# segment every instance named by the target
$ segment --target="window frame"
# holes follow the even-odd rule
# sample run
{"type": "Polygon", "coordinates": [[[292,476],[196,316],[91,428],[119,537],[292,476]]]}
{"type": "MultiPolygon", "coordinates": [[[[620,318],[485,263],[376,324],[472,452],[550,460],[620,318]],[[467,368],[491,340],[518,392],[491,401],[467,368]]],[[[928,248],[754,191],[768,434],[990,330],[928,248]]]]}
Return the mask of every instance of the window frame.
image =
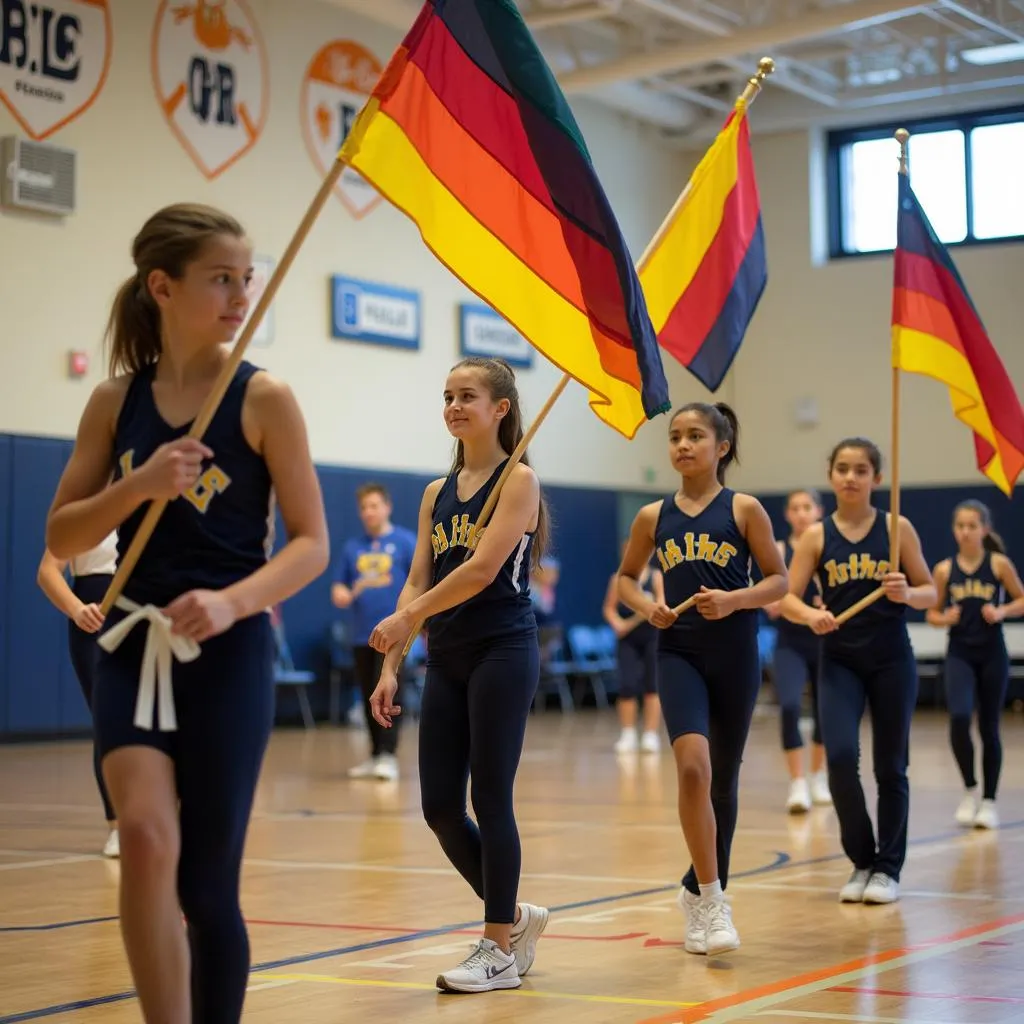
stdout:
{"type": "MultiPolygon", "coordinates": [[[[905,128],[912,134],[960,129],[965,135],[965,155],[964,178],[966,194],[967,234],[963,240],[943,244],[950,248],[1024,243],[1024,233],[991,238],[977,238],[974,234],[974,220],[970,132],[976,128],[1024,121],[1024,105],[1013,106],[954,115],[933,116],[909,120],[901,119],[874,125],[828,131],[826,138],[826,158],[828,226],[828,252],[830,260],[886,256],[891,255],[894,249],[881,249],[862,252],[845,250],[844,245],[842,208],[845,183],[843,179],[841,153],[848,146],[854,143],[893,137],[898,128],[905,128]]],[[[898,163],[894,144],[893,174],[898,173],[898,163]]]]}

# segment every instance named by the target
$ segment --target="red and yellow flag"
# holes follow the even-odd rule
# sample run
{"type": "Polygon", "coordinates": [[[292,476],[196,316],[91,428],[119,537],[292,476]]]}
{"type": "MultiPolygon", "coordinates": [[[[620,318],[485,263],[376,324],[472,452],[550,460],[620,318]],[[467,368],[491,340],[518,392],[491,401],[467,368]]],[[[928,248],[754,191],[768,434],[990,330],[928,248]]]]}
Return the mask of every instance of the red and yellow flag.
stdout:
{"type": "Polygon", "coordinates": [[[911,188],[907,174],[899,174],[899,204],[892,315],[893,366],[905,371],[933,377],[948,386],[955,416],[973,431],[978,469],[1009,497],[1024,465],[1024,415],[1018,395],[989,337],[945,246],[939,240],[911,188]]]}

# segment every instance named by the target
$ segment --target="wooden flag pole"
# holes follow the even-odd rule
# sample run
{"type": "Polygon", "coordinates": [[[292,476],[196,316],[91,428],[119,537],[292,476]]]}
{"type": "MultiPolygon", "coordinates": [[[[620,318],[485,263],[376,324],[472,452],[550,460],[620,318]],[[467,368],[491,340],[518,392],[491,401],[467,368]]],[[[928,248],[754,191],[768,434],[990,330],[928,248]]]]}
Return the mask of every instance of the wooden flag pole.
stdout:
{"type": "MultiPolygon", "coordinates": [[[[345,166],[339,154],[308,209],[255,307],[252,314],[215,382],[189,432],[188,437],[200,439],[211,423],[250,342],[328,197],[332,191],[345,166]]],[[[168,503],[166,498],[152,502],[138,529],[105,594],[101,606],[102,615],[106,616],[114,606],[168,503]]]]}
{"type": "MultiPolygon", "coordinates": [[[[497,503],[501,487],[529,444],[540,425],[572,378],[569,374],[564,374],[529,429],[515,449],[487,500],[476,525],[477,537],[489,519],[497,503]]],[[[672,225],[688,196],[691,188],[689,180],[646,247],[636,266],[638,270],[645,265],[672,225]]],[[[748,106],[757,96],[766,77],[773,73],[775,66],[774,59],[764,56],[759,62],[758,71],[755,76],[750,78],[740,98],[748,106]]],[[[411,631],[403,649],[401,660],[405,658],[424,625],[421,620],[411,631]]],[[[697,598],[693,597],[674,610],[679,614],[692,606],[697,598]]]]}
{"type": "MultiPolygon", "coordinates": [[[[897,359],[893,358],[891,385],[891,453],[890,542],[889,571],[898,572],[900,560],[900,426],[900,393],[901,373],[897,359]]],[[[835,618],[838,625],[842,625],[858,613],[884,596],[884,587],[879,587],[835,618]]],[[[894,133],[900,146],[899,174],[908,175],[908,161],[907,157],[909,132],[901,128],[894,133]]]]}

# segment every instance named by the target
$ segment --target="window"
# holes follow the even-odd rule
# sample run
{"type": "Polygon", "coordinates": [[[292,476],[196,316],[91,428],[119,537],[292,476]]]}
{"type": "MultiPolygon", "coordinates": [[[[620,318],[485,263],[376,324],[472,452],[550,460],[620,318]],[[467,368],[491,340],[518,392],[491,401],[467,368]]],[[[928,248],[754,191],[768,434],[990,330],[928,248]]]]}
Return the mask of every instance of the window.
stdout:
{"type": "Polygon", "coordinates": [[[892,251],[896,242],[898,146],[893,133],[900,126],[909,129],[908,164],[912,187],[939,238],[948,246],[1013,239],[1024,240],[1024,190],[1020,186],[1020,167],[1024,157],[1024,107],[1016,109],[829,133],[828,144],[830,233],[830,254],[832,258],[892,251]]]}

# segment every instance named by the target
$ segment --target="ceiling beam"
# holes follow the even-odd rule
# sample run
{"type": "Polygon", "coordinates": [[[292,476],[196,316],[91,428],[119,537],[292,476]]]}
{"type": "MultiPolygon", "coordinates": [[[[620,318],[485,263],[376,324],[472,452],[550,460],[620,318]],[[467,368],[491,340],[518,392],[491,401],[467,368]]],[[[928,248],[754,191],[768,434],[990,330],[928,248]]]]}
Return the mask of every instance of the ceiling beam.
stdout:
{"type": "Polygon", "coordinates": [[[852,2],[822,8],[810,14],[737,32],[698,43],[666,47],[646,53],[631,55],[572,72],[562,77],[561,84],[565,93],[580,93],[610,82],[648,77],[761,52],[801,40],[825,36],[842,29],[860,28],[901,18],[928,5],[918,0],[857,0],[852,2]]]}

